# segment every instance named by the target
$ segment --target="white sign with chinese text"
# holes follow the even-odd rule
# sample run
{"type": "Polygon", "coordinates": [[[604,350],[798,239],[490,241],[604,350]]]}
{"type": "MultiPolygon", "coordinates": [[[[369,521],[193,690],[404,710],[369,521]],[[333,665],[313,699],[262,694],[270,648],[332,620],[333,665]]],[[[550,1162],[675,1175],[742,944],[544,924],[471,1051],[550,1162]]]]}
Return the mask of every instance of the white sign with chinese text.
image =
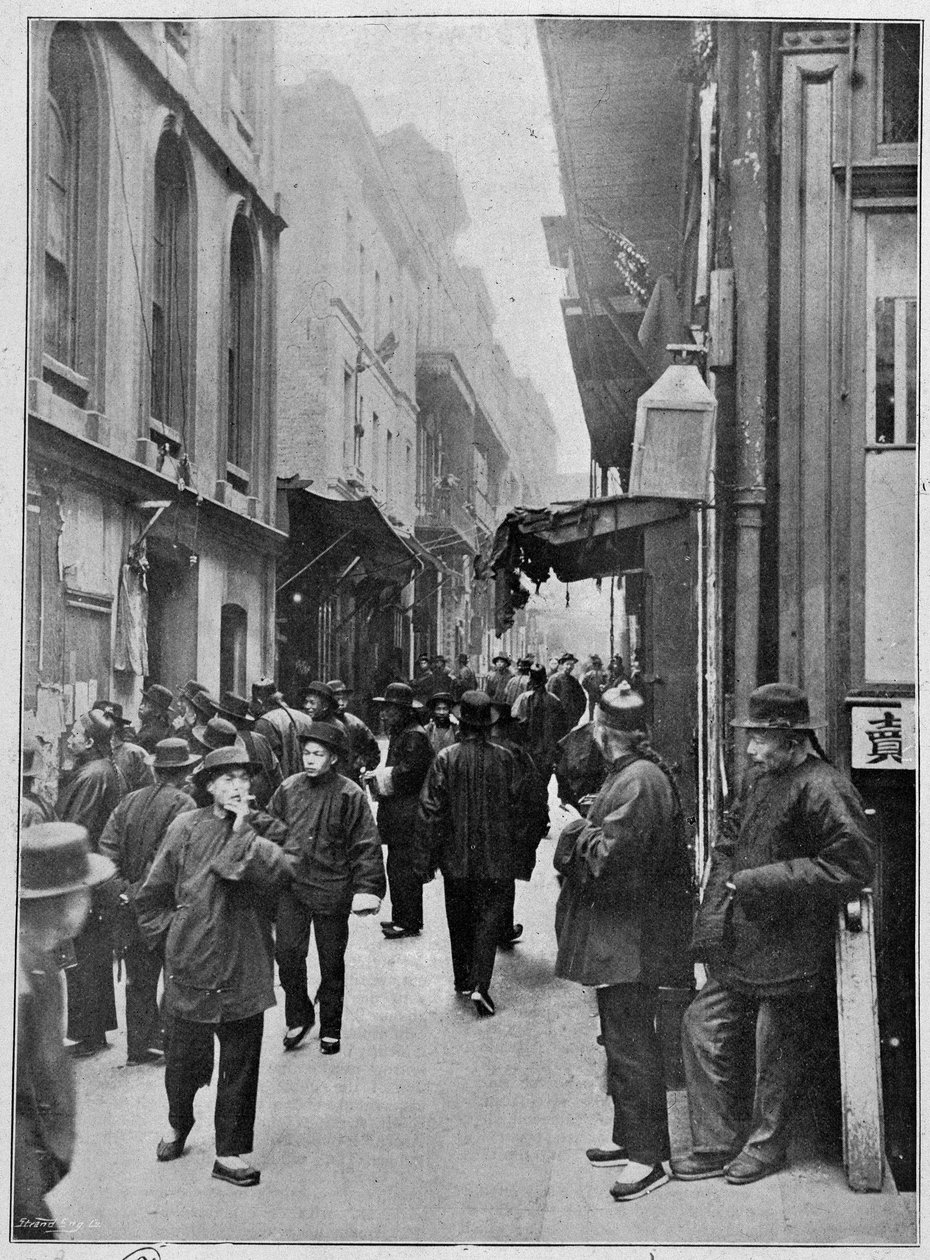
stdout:
{"type": "Polygon", "coordinates": [[[855,769],[900,770],[914,770],[916,766],[915,727],[915,704],[913,699],[895,699],[851,707],[851,766],[855,769]]]}

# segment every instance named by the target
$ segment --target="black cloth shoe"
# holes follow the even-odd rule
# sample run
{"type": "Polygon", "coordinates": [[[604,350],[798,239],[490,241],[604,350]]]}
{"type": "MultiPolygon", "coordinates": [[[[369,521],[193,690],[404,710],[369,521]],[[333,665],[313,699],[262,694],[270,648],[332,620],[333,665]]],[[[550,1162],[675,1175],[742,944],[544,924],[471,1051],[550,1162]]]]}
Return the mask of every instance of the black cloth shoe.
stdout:
{"type": "Polygon", "coordinates": [[[495,1015],[496,1011],[495,1005],[488,994],[476,988],[471,994],[471,1000],[477,1016],[483,1018],[495,1015]]]}
{"type": "Polygon", "coordinates": [[[455,983],[455,992],[457,996],[470,997],[473,991],[473,986],[469,983],[461,984],[455,983]]]}
{"type": "Polygon", "coordinates": [[[156,1150],[156,1159],[160,1162],[169,1162],[179,1158],[183,1154],[187,1138],[189,1134],[189,1130],[176,1139],[172,1140],[160,1140],[156,1150]]]}
{"type": "Polygon", "coordinates": [[[593,1167],[607,1167],[624,1165],[628,1163],[627,1149],[620,1147],[606,1149],[598,1148],[589,1148],[586,1152],[586,1156],[593,1167]]]}
{"type": "Polygon", "coordinates": [[[341,1043],[340,1039],[320,1039],[320,1053],[326,1055],[334,1055],[340,1053],[341,1047],[341,1043]]]}
{"type": "Polygon", "coordinates": [[[152,1048],[148,1048],[127,1057],[127,1066],[133,1066],[160,1063],[164,1062],[164,1051],[152,1048]]]}
{"type": "Polygon", "coordinates": [[[728,1183],[734,1185],[741,1185],[750,1184],[766,1177],[784,1168],[786,1161],[784,1157],[774,1162],[765,1162],[757,1158],[746,1151],[742,1151],[727,1168],[725,1176],[728,1183]]]}
{"type": "Polygon", "coordinates": [[[382,929],[385,939],[398,939],[410,936],[419,936],[421,929],[412,929],[403,927],[393,923],[382,924],[382,929]]]}
{"type": "Polygon", "coordinates": [[[616,1182],[610,1191],[611,1195],[618,1202],[631,1200],[646,1196],[659,1187],[667,1183],[670,1179],[661,1163],[657,1163],[646,1176],[634,1182],[628,1183],[616,1182]]]}
{"type": "Polygon", "coordinates": [[[694,1152],[681,1157],[673,1158],[669,1161],[672,1174],[677,1180],[698,1180],[723,1176],[734,1156],[727,1154],[718,1154],[694,1152]]]}
{"type": "Polygon", "coordinates": [[[67,1047],[66,1052],[73,1058],[89,1058],[100,1052],[111,1049],[111,1045],[104,1036],[104,1040],[85,1040],[79,1041],[67,1047]]]}
{"type": "Polygon", "coordinates": [[[517,943],[523,932],[523,924],[512,924],[501,936],[498,942],[498,948],[509,948],[517,943]]]}
{"type": "Polygon", "coordinates": [[[261,1175],[260,1170],[250,1167],[244,1169],[230,1168],[222,1165],[219,1161],[215,1161],[212,1172],[213,1177],[238,1186],[253,1186],[259,1184],[261,1175]]]}
{"type": "Polygon", "coordinates": [[[310,1030],[313,1028],[315,1021],[315,1015],[311,1008],[311,1015],[310,1020],[299,1027],[296,1031],[287,1031],[283,1039],[283,1047],[286,1052],[294,1049],[301,1044],[310,1030]]]}

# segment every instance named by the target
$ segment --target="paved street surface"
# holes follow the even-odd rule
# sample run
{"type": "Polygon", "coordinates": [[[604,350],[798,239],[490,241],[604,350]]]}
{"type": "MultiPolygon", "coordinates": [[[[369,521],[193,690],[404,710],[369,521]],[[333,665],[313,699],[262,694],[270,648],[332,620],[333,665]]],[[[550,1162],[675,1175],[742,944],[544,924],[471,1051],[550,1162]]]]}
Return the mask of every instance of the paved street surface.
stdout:
{"type": "MultiPolygon", "coordinates": [[[[610,1141],[610,1119],[593,993],[553,977],[555,878],[551,865],[553,839],[542,843],[532,883],[517,885],[517,919],[525,924],[524,940],[510,953],[499,954],[492,990],[499,1014],[483,1022],[453,993],[440,878],[426,888],[426,928],[420,938],[384,942],[376,918],[352,919],[342,1054],[323,1058],[313,1038],[292,1054],[282,1053],[283,1003],[266,1015],[254,1161],[263,1173],[259,1188],[241,1189],[213,1180],[212,1087],[197,1095],[197,1121],[182,1159],[158,1165],[154,1149],[167,1124],[162,1068],[126,1066],[122,1026],[109,1052],[78,1064],[79,1142],[74,1170],[49,1198],[57,1217],[85,1223],[71,1238],[141,1243],[167,1240],[310,1241],[414,1241],[845,1244],[915,1241],[915,1195],[855,1195],[846,1188],[841,1168],[800,1152],[790,1169],[750,1187],[730,1187],[721,1180],[670,1184],[634,1203],[616,1204],[608,1194],[615,1171],[589,1168],[583,1150],[610,1141]]],[[[675,1150],[688,1146],[685,1094],[670,1094],[675,1150]]]]}

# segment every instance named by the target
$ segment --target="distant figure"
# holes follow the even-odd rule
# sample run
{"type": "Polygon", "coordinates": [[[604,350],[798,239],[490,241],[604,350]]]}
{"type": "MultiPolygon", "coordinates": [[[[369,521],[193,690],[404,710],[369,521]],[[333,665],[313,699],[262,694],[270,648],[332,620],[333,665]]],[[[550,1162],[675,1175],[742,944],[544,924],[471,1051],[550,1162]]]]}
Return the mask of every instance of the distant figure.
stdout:
{"type": "Polygon", "coordinates": [[[518,659],[516,671],[512,676],[506,686],[501,701],[511,707],[516,703],[517,697],[529,688],[529,672],[533,662],[530,657],[523,657],[518,659]]]}
{"type": "Polygon", "coordinates": [[[432,660],[432,669],[434,681],[434,695],[437,690],[451,693],[454,681],[452,675],[448,670],[445,656],[438,654],[432,660]]]}
{"type": "Polygon", "coordinates": [[[252,791],[257,808],[264,811],[274,792],[284,779],[278,760],[265,736],[255,731],[255,719],[251,712],[248,699],[233,692],[225,692],[217,707],[217,714],[235,726],[238,740],[245,749],[254,768],[251,783],[252,791]]]}
{"type": "Polygon", "coordinates": [[[173,722],[173,732],[176,736],[190,740],[194,728],[216,715],[216,704],[205,686],[195,680],[190,680],[177,692],[177,704],[181,715],[173,722]]]}
{"type": "Polygon", "coordinates": [[[457,657],[457,669],[453,680],[452,693],[456,701],[460,700],[465,691],[476,690],[478,685],[476,676],[470,665],[468,655],[463,653],[457,657]]]}
{"type": "Polygon", "coordinates": [[[22,831],[20,842],[19,933],[17,992],[15,1147],[13,1157],[13,1210],[11,1228],[14,1240],[49,1241],[59,1236],[45,1197],[70,1170],[75,1142],[75,1076],[62,1042],[62,988],[56,956],[69,940],[79,936],[91,902],[91,888],[113,877],[113,867],[106,858],[89,852],[86,829],[74,823],[40,823],[22,831]]]}
{"type": "Polygon", "coordinates": [[[154,776],[148,760],[149,754],[142,746],[128,738],[128,733],[132,731],[132,723],[123,716],[122,705],[114,701],[97,699],[92,706],[92,711],[100,711],[110,717],[115,724],[111,739],[111,749],[113,761],[125,781],[125,790],[131,792],[154,783],[154,776]]]}
{"type": "Polygon", "coordinates": [[[608,669],[608,679],[607,686],[612,688],[617,686],[621,681],[628,681],[628,677],[624,666],[623,657],[619,654],[614,654],[611,659],[608,669]]]}
{"type": "Polygon", "coordinates": [[[254,729],[267,739],[279,763],[282,774],[285,778],[302,770],[302,755],[299,733],[307,728],[311,719],[306,715],[286,705],[283,697],[272,679],[263,678],[251,685],[253,711],[257,710],[257,718],[254,729]]]}
{"type": "Polygon", "coordinates": [[[414,696],[421,704],[425,704],[436,688],[436,680],[428,654],[422,653],[417,659],[414,675],[410,680],[409,684],[414,696]]]}
{"type": "Polygon", "coordinates": [[[492,702],[504,700],[508,684],[513,676],[510,657],[503,652],[492,658],[492,669],[485,679],[484,690],[492,702]]]}
{"type": "Polygon", "coordinates": [[[155,682],[142,692],[142,697],[139,707],[139,726],[136,742],[150,754],[154,753],[156,742],[169,737],[173,734],[169,713],[174,699],[173,694],[169,688],[155,682]]]}
{"type": "Polygon", "coordinates": [[[590,668],[583,673],[581,680],[581,686],[587,695],[588,703],[588,715],[589,721],[593,719],[595,706],[598,700],[608,685],[608,673],[604,670],[602,660],[597,654],[592,654],[590,658],[590,668]]]}
{"type": "Polygon", "coordinates": [[[457,737],[457,728],[453,721],[452,714],[453,698],[451,692],[435,692],[427,705],[432,718],[424,728],[433,750],[434,754],[454,743],[457,737]]]}
{"type": "Polygon", "coordinates": [[[349,752],[347,767],[343,772],[360,785],[364,773],[377,767],[380,761],[381,753],[376,737],[366,723],[348,709],[348,699],[352,692],[341,679],[333,679],[327,684],[336,699],[338,713],[345,727],[348,738],[349,752]]]}
{"type": "Polygon", "coordinates": [[[565,652],[558,660],[558,672],[549,679],[548,688],[562,703],[569,729],[573,729],[585,713],[587,706],[587,698],[584,691],[572,672],[579,659],[571,652],[565,652]]]}
{"type": "Polygon", "coordinates": [[[513,715],[517,721],[525,724],[524,743],[542,779],[548,785],[559,755],[558,744],[568,729],[566,716],[561,701],[547,689],[545,667],[534,664],[530,669],[528,676],[530,689],[519,696],[513,710],[513,715]]]}

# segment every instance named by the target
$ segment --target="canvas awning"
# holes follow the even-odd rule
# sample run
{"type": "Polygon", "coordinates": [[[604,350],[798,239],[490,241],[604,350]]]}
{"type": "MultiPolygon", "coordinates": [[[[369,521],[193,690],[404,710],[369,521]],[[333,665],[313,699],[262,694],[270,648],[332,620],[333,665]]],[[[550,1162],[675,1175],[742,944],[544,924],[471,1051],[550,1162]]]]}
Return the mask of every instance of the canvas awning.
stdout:
{"type": "Polygon", "coordinates": [[[489,566],[495,575],[496,631],[499,635],[512,625],[515,609],[525,606],[531,592],[519,580],[524,573],[538,588],[552,573],[562,582],[602,577],[642,566],[642,530],[652,524],[685,515],[693,505],[691,501],[619,495],[552,505],[542,509],[518,507],[509,513],[497,531],[489,566]]]}

